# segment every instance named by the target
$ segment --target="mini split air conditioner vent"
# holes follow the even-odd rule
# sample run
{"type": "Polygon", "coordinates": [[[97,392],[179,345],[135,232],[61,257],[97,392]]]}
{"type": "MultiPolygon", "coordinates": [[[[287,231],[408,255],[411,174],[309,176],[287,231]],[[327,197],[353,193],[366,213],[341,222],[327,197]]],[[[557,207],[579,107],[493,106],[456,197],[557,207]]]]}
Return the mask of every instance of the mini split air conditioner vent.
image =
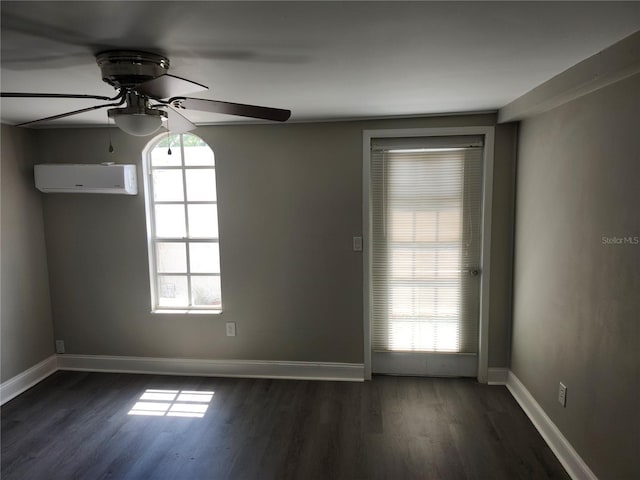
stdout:
{"type": "Polygon", "coordinates": [[[130,164],[112,164],[108,165],[96,164],[40,164],[34,166],[35,186],[44,193],[92,193],[137,195],[137,186],[136,165],[130,164]]]}

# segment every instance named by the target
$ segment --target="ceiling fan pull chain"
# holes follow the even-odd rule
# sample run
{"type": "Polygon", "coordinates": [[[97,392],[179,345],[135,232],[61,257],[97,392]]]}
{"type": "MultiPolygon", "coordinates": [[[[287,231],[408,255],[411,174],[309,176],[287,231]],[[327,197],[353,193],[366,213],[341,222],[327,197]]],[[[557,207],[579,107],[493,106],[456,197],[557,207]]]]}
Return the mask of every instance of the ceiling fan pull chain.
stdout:
{"type": "Polygon", "coordinates": [[[167,122],[167,126],[168,138],[167,136],[168,142],[168,148],[167,155],[172,155],[171,144],[171,137],[169,120],[168,115],[166,120],[167,122]]]}
{"type": "Polygon", "coordinates": [[[107,114],[107,118],[108,122],[107,127],[109,142],[108,151],[109,153],[113,153],[114,152],[114,148],[112,144],[112,140],[110,126],[110,118],[107,114]]]}

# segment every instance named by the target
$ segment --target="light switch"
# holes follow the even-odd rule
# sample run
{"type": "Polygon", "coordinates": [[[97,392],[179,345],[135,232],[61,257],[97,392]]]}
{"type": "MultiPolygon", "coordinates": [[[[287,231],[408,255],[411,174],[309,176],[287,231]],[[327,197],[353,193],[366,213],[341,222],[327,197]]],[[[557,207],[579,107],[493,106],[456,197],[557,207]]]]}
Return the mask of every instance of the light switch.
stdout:
{"type": "Polygon", "coordinates": [[[236,326],[235,322],[227,322],[226,325],[226,335],[228,336],[232,336],[232,337],[236,336],[236,326]]]}
{"type": "Polygon", "coordinates": [[[363,250],[363,238],[360,236],[357,236],[353,237],[353,251],[357,251],[358,252],[363,250]]]}

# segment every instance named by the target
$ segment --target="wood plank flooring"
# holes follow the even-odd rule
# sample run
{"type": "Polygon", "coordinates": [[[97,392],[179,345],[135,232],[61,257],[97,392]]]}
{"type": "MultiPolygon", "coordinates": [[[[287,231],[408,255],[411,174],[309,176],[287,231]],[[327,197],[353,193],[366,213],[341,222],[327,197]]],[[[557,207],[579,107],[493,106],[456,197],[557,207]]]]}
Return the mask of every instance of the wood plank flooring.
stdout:
{"type": "Polygon", "coordinates": [[[1,478],[5,480],[136,479],[169,480],[370,479],[481,480],[570,479],[505,387],[480,385],[473,380],[378,376],[364,383],[215,378],[73,372],[58,372],[1,408],[1,478]],[[181,403],[150,400],[139,406],[140,396],[153,397],[151,390],[214,392],[208,405],[206,393],[181,403]],[[202,417],[130,415],[133,406],[162,414],[168,406],[174,410],[207,410],[202,417]]]}

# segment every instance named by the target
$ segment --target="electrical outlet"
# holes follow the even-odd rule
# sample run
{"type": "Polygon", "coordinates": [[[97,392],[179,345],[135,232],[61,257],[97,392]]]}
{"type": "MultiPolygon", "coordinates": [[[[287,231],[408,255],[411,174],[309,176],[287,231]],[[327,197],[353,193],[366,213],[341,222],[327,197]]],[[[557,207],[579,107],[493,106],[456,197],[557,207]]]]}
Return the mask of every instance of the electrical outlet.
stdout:
{"type": "Polygon", "coordinates": [[[64,354],[65,352],[65,348],[64,341],[62,340],[56,340],[55,343],[55,350],[57,354],[64,354]]]}
{"type": "Polygon", "coordinates": [[[236,336],[236,326],[235,322],[227,322],[226,325],[226,336],[230,336],[232,337],[236,336]]]}
{"type": "Polygon", "coordinates": [[[560,381],[559,387],[558,398],[558,402],[564,407],[566,407],[566,405],[567,387],[561,382],[560,381]]]}

